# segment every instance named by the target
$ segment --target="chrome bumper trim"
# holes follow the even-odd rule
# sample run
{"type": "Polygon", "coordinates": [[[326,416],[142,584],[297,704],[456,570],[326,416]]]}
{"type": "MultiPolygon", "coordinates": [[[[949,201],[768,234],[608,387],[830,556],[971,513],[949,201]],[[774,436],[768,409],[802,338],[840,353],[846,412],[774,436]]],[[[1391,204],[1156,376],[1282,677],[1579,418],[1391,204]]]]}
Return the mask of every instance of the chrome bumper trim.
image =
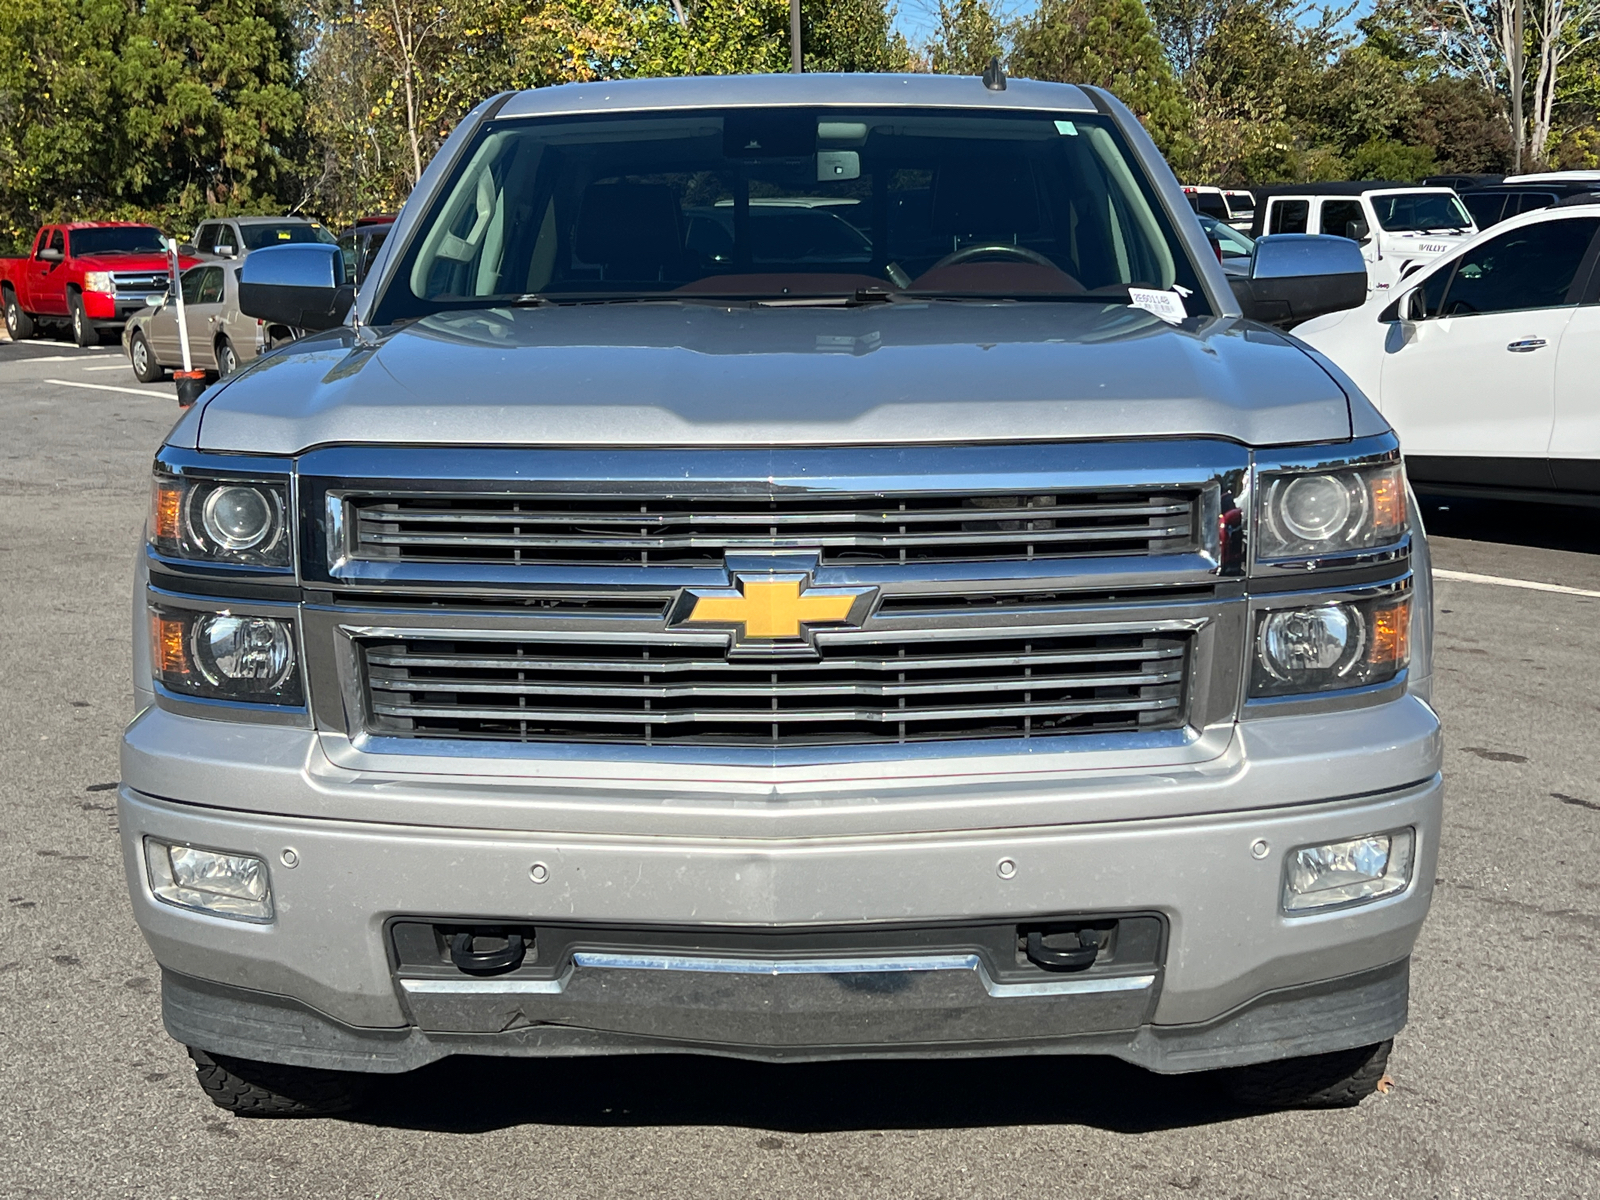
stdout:
{"type": "Polygon", "coordinates": [[[974,970],[988,995],[997,998],[1095,994],[1139,991],[1154,987],[1156,975],[1065,978],[1022,983],[997,982],[990,976],[979,955],[924,955],[886,958],[782,959],[741,958],[580,952],[573,955],[573,964],[561,976],[550,980],[506,979],[401,979],[400,984],[407,993],[458,995],[535,994],[562,994],[577,967],[589,968],[771,976],[794,975],[833,975],[974,970]]]}

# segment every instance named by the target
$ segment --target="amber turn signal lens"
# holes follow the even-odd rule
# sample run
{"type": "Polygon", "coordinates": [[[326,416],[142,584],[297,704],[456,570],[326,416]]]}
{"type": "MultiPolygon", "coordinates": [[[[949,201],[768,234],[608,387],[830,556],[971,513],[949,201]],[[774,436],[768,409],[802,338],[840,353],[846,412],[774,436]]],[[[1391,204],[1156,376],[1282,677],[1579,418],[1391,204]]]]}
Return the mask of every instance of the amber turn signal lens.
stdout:
{"type": "Polygon", "coordinates": [[[153,673],[159,680],[185,679],[190,674],[191,666],[186,647],[186,622],[151,610],[151,646],[153,673]]]}
{"type": "Polygon", "coordinates": [[[152,509],[152,539],[159,543],[177,543],[180,537],[180,518],[182,491],[178,483],[157,479],[153,486],[152,509]]]}
{"type": "Polygon", "coordinates": [[[1375,531],[1381,535],[1396,533],[1405,528],[1407,516],[1407,505],[1405,483],[1402,469],[1396,465],[1388,470],[1372,474],[1369,478],[1372,503],[1372,523],[1375,531]]]}
{"type": "Polygon", "coordinates": [[[1392,604],[1373,610],[1371,621],[1372,625],[1367,660],[1373,667],[1403,668],[1409,661],[1410,598],[1406,597],[1392,604]]]}

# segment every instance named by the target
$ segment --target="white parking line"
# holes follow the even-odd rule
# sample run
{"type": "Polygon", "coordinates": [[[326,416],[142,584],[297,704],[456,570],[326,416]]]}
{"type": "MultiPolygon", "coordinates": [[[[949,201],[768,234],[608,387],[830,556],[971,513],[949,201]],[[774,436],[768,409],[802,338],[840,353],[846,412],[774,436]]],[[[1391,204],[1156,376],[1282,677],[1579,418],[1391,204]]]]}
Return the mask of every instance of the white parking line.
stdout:
{"type": "Polygon", "coordinates": [[[1435,578],[1453,581],[1478,583],[1593,598],[1600,598],[1600,591],[1553,584],[1466,572],[1461,572],[1435,568],[1432,572],[1435,578]]]}
{"type": "Polygon", "coordinates": [[[128,370],[132,368],[126,363],[115,363],[117,364],[90,366],[83,368],[86,372],[100,372],[122,370],[128,370]]]}
{"type": "Polygon", "coordinates": [[[83,362],[88,350],[83,354],[42,356],[38,357],[26,357],[10,360],[14,363],[22,363],[83,362]]]}
{"type": "Polygon", "coordinates": [[[111,385],[105,385],[80,381],[71,381],[59,379],[46,379],[45,382],[64,386],[95,390],[130,394],[167,400],[174,399],[174,394],[145,389],[141,389],[111,385]]]}

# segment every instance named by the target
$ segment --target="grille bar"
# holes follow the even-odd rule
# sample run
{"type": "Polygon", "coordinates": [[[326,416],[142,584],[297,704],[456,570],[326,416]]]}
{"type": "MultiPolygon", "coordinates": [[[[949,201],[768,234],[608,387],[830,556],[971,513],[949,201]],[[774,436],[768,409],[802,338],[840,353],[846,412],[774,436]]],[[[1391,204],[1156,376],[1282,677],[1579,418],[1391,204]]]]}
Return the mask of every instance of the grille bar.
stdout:
{"type": "Polygon", "coordinates": [[[1023,494],[792,495],[707,497],[631,496],[612,499],[590,495],[418,495],[347,497],[352,552],[358,559],[599,565],[701,565],[719,563],[726,552],[813,548],[825,562],[942,562],[1180,553],[1200,547],[1196,492],[1154,489],[1104,493],[1063,491],[1023,494]]]}
{"type": "Polygon", "coordinates": [[[1175,727],[1183,721],[1191,646],[1187,632],[1149,631],[1083,633],[965,629],[940,637],[820,640],[816,660],[729,660],[721,644],[691,644],[642,635],[637,641],[449,641],[449,634],[359,638],[372,731],[390,736],[532,741],[779,745],[1038,736],[1075,732],[1175,727]]]}

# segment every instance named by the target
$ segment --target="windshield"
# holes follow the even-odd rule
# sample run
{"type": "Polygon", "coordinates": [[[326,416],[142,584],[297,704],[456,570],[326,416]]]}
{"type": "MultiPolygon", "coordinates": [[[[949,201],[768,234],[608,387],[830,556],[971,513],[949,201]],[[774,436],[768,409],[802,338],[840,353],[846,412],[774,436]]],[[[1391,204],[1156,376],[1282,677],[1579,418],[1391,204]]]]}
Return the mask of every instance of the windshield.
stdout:
{"type": "MultiPolygon", "coordinates": [[[[1097,116],[949,111],[768,108],[503,122],[484,130],[417,230],[372,318],[376,323],[498,301],[719,296],[773,300],[903,293],[969,297],[1127,299],[1127,287],[1201,289],[1194,272],[1151,188],[1108,121],[1097,116]]],[[[1198,293],[1187,302],[1190,312],[1207,312],[1198,293]]]]}
{"type": "Polygon", "coordinates": [[[78,257],[108,254],[143,253],[164,254],[165,250],[158,229],[146,226],[125,226],[69,230],[71,256],[78,257]]]}
{"type": "Polygon", "coordinates": [[[336,244],[337,238],[317,223],[287,222],[282,224],[241,224],[240,231],[247,252],[271,245],[301,243],[336,244]]]}
{"type": "Polygon", "coordinates": [[[1468,229],[1473,220],[1454,193],[1420,192],[1373,195],[1371,200],[1380,225],[1386,231],[1401,232],[1468,229]]]}

